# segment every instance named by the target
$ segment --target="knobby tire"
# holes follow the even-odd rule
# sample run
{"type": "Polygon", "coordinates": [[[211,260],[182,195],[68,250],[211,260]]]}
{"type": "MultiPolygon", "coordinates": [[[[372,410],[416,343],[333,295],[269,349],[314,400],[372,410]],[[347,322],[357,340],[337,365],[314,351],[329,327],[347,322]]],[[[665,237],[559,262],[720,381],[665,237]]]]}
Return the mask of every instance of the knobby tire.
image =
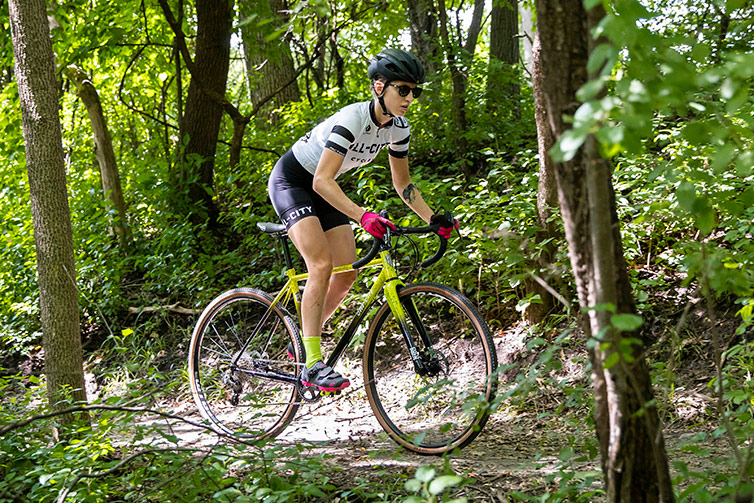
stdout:
{"type": "Polygon", "coordinates": [[[409,311],[414,305],[416,315],[408,321],[414,341],[420,352],[426,349],[419,332],[419,323],[424,327],[434,351],[426,351],[427,359],[434,362],[435,370],[430,376],[421,376],[417,374],[397,322],[386,303],[378,310],[367,334],[364,349],[364,378],[368,400],[380,424],[393,440],[408,450],[424,455],[439,455],[467,445],[479,435],[490,415],[490,405],[497,387],[497,356],[489,328],[484,319],[473,304],[459,292],[444,285],[426,282],[408,285],[400,289],[399,298],[409,311]]]}
{"type": "Polygon", "coordinates": [[[303,346],[297,325],[287,311],[279,305],[275,307],[245,351],[239,355],[243,344],[257,326],[273,300],[267,293],[256,289],[240,288],[222,293],[208,305],[199,318],[191,337],[189,353],[189,380],[194,399],[203,417],[221,432],[249,439],[260,439],[278,436],[292,420],[298,408],[296,383],[261,376],[296,376],[303,359],[303,346]],[[295,358],[288,357],[287,348],[289,342],[293,342],[295,358]],[[231,365],[238,355],[235,369],[231,365]]]}

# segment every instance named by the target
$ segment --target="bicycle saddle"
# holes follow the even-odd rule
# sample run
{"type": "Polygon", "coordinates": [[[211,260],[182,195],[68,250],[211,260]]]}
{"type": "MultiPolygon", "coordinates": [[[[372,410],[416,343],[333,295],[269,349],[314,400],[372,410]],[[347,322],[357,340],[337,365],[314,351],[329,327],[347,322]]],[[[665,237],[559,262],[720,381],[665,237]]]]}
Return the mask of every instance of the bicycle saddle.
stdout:
{"type": "Polygon", "coordinates": [[[257,222],[257,227],[262,231],[269,234],[285,234],[286,230],[284,225],[279,223],[263,222],[257,222]]]}

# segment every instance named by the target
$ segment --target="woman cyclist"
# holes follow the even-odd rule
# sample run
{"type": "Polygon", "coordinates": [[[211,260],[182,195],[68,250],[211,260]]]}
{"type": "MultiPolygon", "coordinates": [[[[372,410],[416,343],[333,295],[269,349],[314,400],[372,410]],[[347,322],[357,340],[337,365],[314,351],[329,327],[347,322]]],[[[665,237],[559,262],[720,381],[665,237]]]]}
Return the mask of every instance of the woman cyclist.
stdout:
{"type": "Polygon", "coordinates": [[[277,162],[269,178],[268,189],[274,207],[292,241],[304,259],[309,275],[303,294],[301,308],[303,339],[306,361],[301,377],[302,385],[325,391],[336,391],[350,386],[349,380],[323,363],[320,344],[323,324],[341,303],[356,278],[356,272],[331,275],[332,267],[353,263],[357,258],[354,236],[349,219],[359,222],[366,231],[377,238],[383,238],[387,228],[395,228],[392,222],[356,204],[342,190],[335,179],[345,172],[371,162],[384,146],[388,149],[393,186],[403,201],[424,221],[440,225],[439,234],[447,239],[458,223],[432,211],[410,180],[408,158],[410,130],[404,115],[413,101],[423,90],[417,86],[424,81],[425,71],[416,57],[401,49],[385,49],[372,60],[367,71],[371,84],[372,100],[349,105],[322,122],[301,138],[277,162]]]}

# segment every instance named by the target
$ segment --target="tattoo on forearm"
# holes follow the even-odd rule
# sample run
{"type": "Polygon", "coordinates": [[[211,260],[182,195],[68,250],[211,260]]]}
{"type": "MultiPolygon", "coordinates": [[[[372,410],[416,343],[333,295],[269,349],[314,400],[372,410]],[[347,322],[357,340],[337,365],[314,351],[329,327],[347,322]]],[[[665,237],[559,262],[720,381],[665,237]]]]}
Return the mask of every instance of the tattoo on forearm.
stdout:
{"type": "Polygon", "coordinates": [[[405,201],[409,203],[413,203],[417,197],[418,191],[412,182],[404,189],[402,194],[405,201]]]}

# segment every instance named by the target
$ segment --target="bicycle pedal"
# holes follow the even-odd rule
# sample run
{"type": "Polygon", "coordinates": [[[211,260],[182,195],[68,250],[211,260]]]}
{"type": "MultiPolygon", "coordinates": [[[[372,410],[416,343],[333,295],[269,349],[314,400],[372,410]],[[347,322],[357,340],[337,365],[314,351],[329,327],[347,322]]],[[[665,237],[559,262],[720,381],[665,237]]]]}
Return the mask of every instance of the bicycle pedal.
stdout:
{"type": "Polygon", "coordinates": [[[325,396],[336,396],[341,394],[341,390],[335,390],[333,391],[321,391],[321,394],[325,396]]]}

